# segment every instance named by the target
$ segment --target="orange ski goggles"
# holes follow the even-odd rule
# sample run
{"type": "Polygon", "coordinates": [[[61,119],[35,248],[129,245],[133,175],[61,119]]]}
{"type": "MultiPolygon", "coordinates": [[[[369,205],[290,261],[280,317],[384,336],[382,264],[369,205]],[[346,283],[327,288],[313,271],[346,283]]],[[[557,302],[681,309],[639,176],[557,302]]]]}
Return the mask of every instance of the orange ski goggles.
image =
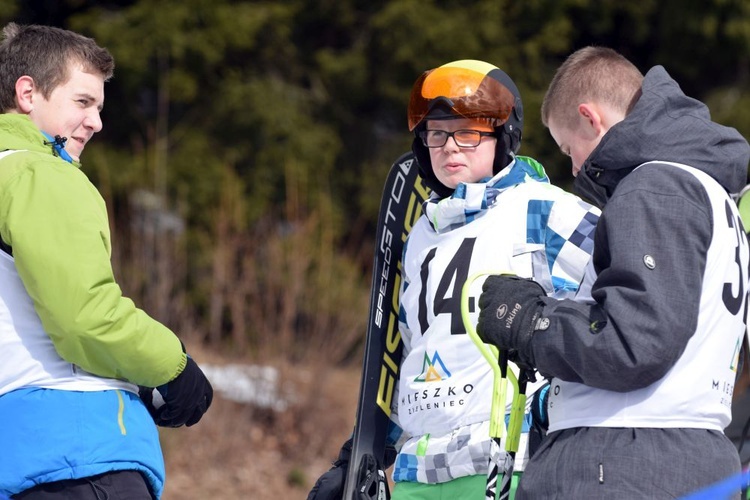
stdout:
{"type": "Polygon", "coordinates": [[[477,61],[459,61],[424,72],[414,84],[408,106],[408,130],[413,131],[421,122],[427,118],[437,103],[444,103],[457,116],[467,118],[491,118],[500,121],[496,125],[504,123],[509,117],[515,102],[514,94],[499,81],[491,76],[492,70],[497,68],[488,63],[477,61]]]}

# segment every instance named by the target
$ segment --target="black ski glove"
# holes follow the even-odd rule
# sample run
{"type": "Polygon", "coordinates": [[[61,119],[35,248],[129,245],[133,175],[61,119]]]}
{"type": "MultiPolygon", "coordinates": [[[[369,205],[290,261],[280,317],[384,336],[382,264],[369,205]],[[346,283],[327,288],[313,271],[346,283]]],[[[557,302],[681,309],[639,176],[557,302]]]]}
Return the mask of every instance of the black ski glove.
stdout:
{"type": "MultiPolygon", "coordinates": [[[[352,451],[352,439],[350,438],[345,442],[340,451],[338,458],[329,470],[319,477],[309,494],[306,500],[342,500],[346,478],[352,451]]],[[[392,446],[386,446],[383,467],[384,470],[390,467],[395,462],[396,454],[396,449],[392,446]]]]}
{"type": "Polygon", "coordinates": [[[157,388],[164,400],[165,404],[157,409],[155,421],[157,425],[167,427],[192,426],[198,422],[211,405],[213,396],[212,386],[202,371],[192,358],[188,355],[186,367],[177,377],[170,382],[157,388]]]}
{"type": "Polygon", "coordinates": [[[549,327],[549,320],[541,316],[544,303],[540,298],[547,295],[541,286],[533,280],[507,275],[495,275],[487,277],[483,285],[483,290],[478,302],[480,313],[476,332],[482,340],[508,352],[509,358],[521,367],[528,368],[535,367],[530,341],[535,330],[543,330],[549,327]]]}
{"type": "Polygon", "coordinates": [[[319,477],[309,494],[306,500],[341,500],[343,495],[343,491],[351,455],[352,445],[352,440],[351,438],[344,443],[337,458],[330,469],[319,477]]]}

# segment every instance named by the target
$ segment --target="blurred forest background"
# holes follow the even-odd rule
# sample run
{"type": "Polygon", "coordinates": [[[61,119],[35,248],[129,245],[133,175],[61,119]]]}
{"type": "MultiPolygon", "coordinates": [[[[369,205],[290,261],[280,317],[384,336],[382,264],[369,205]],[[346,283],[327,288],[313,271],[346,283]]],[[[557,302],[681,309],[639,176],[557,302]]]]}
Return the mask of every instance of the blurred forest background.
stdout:
{"type": "Polygon", "coordinates": [[[219,399],[198,427],[162,432],[168,468],[166,498],[303,498],[318,475],[326,469],[352,428],[368,305],[374,231],[384,177],[391,163],[411,146],[404,113],[412,83],[425,70],[455,59],[474,58],[487,60],[508,72],[521,89],[525,110],[524,141],[520,152],[540,159],[554,182],[571,187],[570,166],[538,119],[541,100],[556,68],[571,51],[589,44],[610,46],[628,57],[644,72],[657,63],[665,66],[687,94],[707,102],[715,120],[750,136],[750,0],[293,0],[275,1],[195,0],[0,0],[1,21],[47,24],[72,29],[92,37],[112,52],[116,61],[115,77],[105,87],[104,129],[86,149],[82,169],[100,189],[110,210],[116,274],[127,296],[179,334],[199,362],[261,364],[280,370],[279,387],[294,395],[283,408],[269,409],[219,399]]]}

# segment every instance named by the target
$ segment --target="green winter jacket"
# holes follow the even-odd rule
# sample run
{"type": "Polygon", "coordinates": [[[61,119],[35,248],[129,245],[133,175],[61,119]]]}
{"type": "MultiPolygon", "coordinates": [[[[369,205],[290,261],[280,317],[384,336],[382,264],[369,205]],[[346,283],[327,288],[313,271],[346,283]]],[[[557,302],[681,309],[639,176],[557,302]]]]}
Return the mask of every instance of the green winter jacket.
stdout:
{"type": "Polygon", "coordinates": [[[179,339],[166,327],[149,316],[123,295],[111,268],[111,241],[106,206],[101,196],[76,163],[71,164],[55,156],[51,146],[46,144],[44,136],[25,114],[0,114],[0,151],[18,150],[0,161],[0,239],[11,248],[16,268],[47,333],[63,359],[101,377],[122,379],[141,386],[156,387],[173,380],[185,368],[186,360],[179,339]]]}

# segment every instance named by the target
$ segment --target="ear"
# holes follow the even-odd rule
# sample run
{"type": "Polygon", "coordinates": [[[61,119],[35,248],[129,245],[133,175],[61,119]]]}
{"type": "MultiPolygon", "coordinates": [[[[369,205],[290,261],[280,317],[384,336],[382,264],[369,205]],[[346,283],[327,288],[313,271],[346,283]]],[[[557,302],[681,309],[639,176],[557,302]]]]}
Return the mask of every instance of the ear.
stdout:
{"type": "Polygon", "coordinates": [[[602,114],[597,106],[591,103],[580,103],[577,109],[582,126],[585,132],[595,137],[599,137],[605,133],[608,129],[604,123],[602,114]]]}
{"type": "Polygon", "coordinates": [[[33,109],[33,99],[36,89],[34,80],[29,76],[22,76],[16,81],[15,88],[15,93],[17,109],[22,113],[29,114],[33,109]]]}

